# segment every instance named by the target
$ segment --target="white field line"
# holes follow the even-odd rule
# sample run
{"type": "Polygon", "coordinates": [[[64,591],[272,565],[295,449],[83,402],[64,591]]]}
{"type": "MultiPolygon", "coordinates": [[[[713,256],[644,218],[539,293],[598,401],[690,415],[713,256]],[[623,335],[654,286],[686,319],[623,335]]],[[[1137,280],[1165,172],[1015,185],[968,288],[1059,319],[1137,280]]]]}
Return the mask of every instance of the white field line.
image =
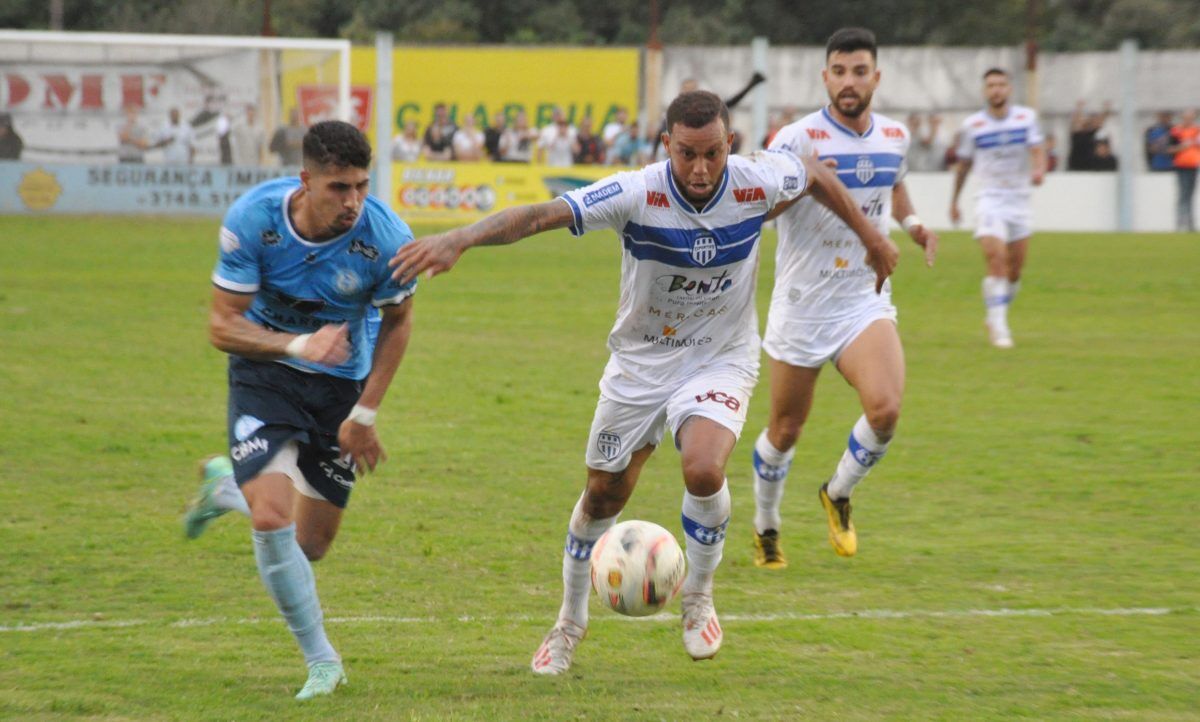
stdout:
{"type": "MultiPolygon", "coordinates": [[[[817,621],[859,619],[880,620],[1039,617],[1086,616],[1159,616],[1200,611],[1200,607],[1132,607],[1126,608],[1059,607],[1044,609],[999,608],[995,609],[939,610],[889,610],[883,609],[822,613],[721,614],[721,622],[748,623],[767,623],[793,621],[817,621]]],[[[0,633],[60,631],[147,626],[182,628],[221,625],[250,625],[264,623],[281,623],[277,617],[253,618],[208,617],[171,620],[134,619],[110,620],[101,618],[54,622],[0,625],[0,633]]],[[[327,617],[324,622],[335,625],[417,625],[485,622],[514,623],[545,620],[549,618],[520,615],[501,617],[475,616],[440,617],[375,616],[327,617]]],[[[676,622],[679,616],[665,613],[641,618],[634,618],[611,614],[602,614],[592,617],[592,622],[676,622]]]]}

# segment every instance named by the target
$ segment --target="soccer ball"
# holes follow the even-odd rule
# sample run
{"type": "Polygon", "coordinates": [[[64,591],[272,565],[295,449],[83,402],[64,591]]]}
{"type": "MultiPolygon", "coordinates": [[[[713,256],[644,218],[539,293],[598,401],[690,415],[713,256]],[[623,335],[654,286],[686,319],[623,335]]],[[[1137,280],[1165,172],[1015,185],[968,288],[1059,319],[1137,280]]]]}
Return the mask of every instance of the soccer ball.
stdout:
{"type": "Polygon", "coordinates": [[[591,578],[593,587],[604,604],[618,613],[635,617],[647,616],[658,612],[677,594],[684,580],[686,567],[684,554],[674,536],[664,528],[651,522],[632,520],[617,524],[604,533],[595,543],[591,559],[591,578]]]}

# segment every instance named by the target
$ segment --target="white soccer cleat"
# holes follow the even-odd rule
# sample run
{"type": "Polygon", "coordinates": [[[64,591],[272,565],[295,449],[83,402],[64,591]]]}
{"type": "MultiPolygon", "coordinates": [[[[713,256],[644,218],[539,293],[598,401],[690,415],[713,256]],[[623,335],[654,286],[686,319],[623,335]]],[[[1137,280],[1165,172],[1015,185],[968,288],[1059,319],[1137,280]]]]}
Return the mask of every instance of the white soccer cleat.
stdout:
{"type": "Polygon", "coordinates": [[[546,636],[531,660],[531,669],[537,675],[556,675],[566,672],[572,664],[575,648],[586,634],[586,629],[568,620],[559,620],[546,636]]]}
{"type": "Polygon", "coordinates": [[[723,633],[716,614],[711,594],[697,593],[683,594],[682,601],[683,643],[690,656],[696,661],[714,658],[719,650],[723,639],[723,633]]]}
{"type": "Polygon", "coordinates": [[[994,347],[1004,349],[1013,348],[1014,343],[1010,329],[1005,321],[1001,321],[997,323],[987,322],[987,326],[991,343],[994,347]]]}

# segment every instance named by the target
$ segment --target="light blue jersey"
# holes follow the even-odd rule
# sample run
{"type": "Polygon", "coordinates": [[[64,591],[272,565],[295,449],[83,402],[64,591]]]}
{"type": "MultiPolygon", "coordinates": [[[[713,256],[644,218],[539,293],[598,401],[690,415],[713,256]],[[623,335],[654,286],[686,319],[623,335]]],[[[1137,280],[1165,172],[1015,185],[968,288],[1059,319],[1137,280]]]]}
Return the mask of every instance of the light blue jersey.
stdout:
{"type": "Polygon", "coordinates": [[[290,333],[311,333],[330,323],[347,323],[352,351],[348,361],[334,368],[294,359],[280,361],[300,369],[360,380],[370,372],[374,344],[367,332],[367,318],[370,308],[398,304],[415,292],[416,280],[403,285],[393,280],[387,262],[400,247],[414,238],[409,227],[378,199],[368,196],[356,224],[346,233],[318,244],[304,239],[294,230],[287,212],[289,199],[301,187],[298,177],[275,179],[258,185],[239,198],[227,213],[220,231],[220,255],[211,279],[216,286],[231,293],[254,294],[254,300],[245,315],[249,320],[270,329],[290,333]]]}

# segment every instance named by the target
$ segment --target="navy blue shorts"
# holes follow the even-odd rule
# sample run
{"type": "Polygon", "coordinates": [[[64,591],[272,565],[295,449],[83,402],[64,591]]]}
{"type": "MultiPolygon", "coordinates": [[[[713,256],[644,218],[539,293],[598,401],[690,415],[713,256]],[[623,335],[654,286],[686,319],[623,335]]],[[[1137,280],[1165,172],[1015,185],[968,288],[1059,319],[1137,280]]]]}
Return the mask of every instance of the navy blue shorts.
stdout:
{"type": "Polygon", "coordinates": [[[361,395],[362,382],[318,373],[308,373],[280,363],[256,361],[230,355],[229,370],[228,435],[236,482],[240,486],[259,475],[266,464],[291,440],[298,445],[297,465],[306,482],[334,505],[345,508],[355,480],[353,465],[340,460],[337,431],[361,395]]]}

